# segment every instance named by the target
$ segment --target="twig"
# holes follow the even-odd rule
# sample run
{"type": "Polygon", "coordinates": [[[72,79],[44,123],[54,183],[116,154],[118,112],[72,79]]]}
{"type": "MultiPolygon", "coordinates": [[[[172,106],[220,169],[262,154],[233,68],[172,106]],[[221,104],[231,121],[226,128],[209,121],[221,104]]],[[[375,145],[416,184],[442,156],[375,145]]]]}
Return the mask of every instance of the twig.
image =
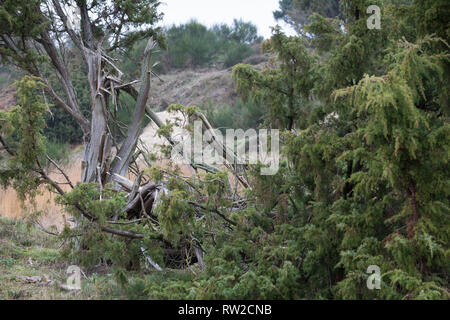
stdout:
{"type": "Polygon", "coordinates": [[[155,269],[159,271],[163,271],[163,270],[157,263],[152,260],[150,256],[146,255],[145,251],[146,252],[145,248],[141,247],[141,250],[145,258],[146,266],[147,270],[148,268],[148,263],[150,263],[155,269]]]}
{"type": "Polygon", "coordinates": [[[108,224],[117,225],[128,225],[136,223],[138,223],[143,220],[141,219],[138,219],[134,220],[126,222],[109,221],[107,222],[108,224]]]}
{"type": "Polygon", "coordinates": [[[190,201],[188,203],[198,208],[202,209],[206,211],[214,212],[226,221],[232,225],[234,226],[238,225],[236,223],[229,219],[218,210],[216,209],[209,209],[197,203],[190,201]]]}
{"type": "Polygon", "coordinates": [[[39,221],[36,221],[36,223],[38,230],[39,230],[48,234],[55,236],[59,236],[61,235],[50,231],[43,227],[39,221]]]}
{"type": "Polygon", "coordinates": [[[58,164],[47,155],[46,156],[47,160],[49,160],[60,172],[65,178],[67,182],[73,190],[74,187],[71,181],[67,175],[58,165],[58,164]]]}

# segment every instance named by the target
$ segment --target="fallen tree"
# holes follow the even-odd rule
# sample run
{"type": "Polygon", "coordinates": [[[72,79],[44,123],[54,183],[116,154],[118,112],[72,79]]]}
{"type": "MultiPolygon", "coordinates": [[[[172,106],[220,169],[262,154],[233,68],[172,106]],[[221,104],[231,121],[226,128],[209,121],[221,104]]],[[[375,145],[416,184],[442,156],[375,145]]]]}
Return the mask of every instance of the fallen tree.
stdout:
{"type": "MultiPolygon", "coordinates": [[[[180,260],[175,265],[184,265],[187,258],[193,258],[203,265],[201,241],[192,235],[184,235],[175,241],[172,236],[178,232],[180,221],[164,220],[174,203],[181,200],[190,208],[179,208],[183,214],[192,214],[197,222],[211,215],[229,229],[237,224],[228,216],[234,211],[232,203],[243,206],[237,187],[247,188],[249,184],[243,165],[237,165],[236,155],[217,140],[213,144],[219,153],[232,161],[224,167],[232,174],[225,173],[207,164],[187,159],[195,174],[191,177],[181,177],[175,166],[171,168],[158,168],[147,162],[144,166],[138,164],[138,158],[147,152],[137,146],[146,116],[158,126],[161,135],[174,147],[177,140],[171,136],[170,125],[162,122],[148,104],[153,76],[154,54],[158,45],[164,46],[164,40],[153,26],[160,18],[156,11],[159,4],[157,0],[141,0],[127,6],[119,0],[110,5],[87,1],[36,0],[32,1],[0,1],[0,10],[8,19],[2,22],[0,37],[0,52],[2,59],[22,69],[30,75],[19,83],[19,107],[10,114],[3,114],[1,147],[8,153],[9,167],[2,175],[2,184],[15,186],[22,198],[33,198],[41,184],[46,184],[61,197],[57,200],[75,217],[75,228],[62,234],[79,238],[73,250],[94,250],[95,245],[89,242],[89,230],[99,230],[112,236],[104,237],[113,243],[115,237],[133,240],[154,239],[165,252],[164,257],[175,256],[180,260]],[[77,186],[57,163],[47,155],[42,143],[43,115],[48,109],[46,96],[73,117],[83,131],[84,143],[81,183],[77,186]],[[143,55],[140,80],[127,81],[112,55],[118,50],[128,48],[137,40],[145,37],[150,37],[143,55]],[[81,55],[86,66],[91,108],[89,118],[82,114],[67,62],[68,51],[81,55]],[[119,95],[129,94],[136,101],[131,123],[127,128],[121,127],[121,139],[115,139],[110,127],[118,124],[114,110],[120,109],[119,95]],[[221,195],[209,196],[205,186],[220,183],[221,195]],[[61,90],[54,88],[46,75],[49,70],[60,80],[61,90]],[[56,169],[65,182],[55,181],[48,173],[49,166],[56,169]],[[145,26],[134,31],[129,28],[139,21],[145,26]],[[183,187],[170,185],[175,179],[182,182],[183,187]],[[45,91],[44,100],[40,100],[40,90],[45,91]],[[231,187],[231,176],[238,182],[231,187]],[[26,21],[27,28],[21,28],[22,21],[26,21]],[[158,206],[166,208],[158,213],[158,206]]],[[[212,130],[207,118],[194,108],[185,114],[190,121],[201,120],[204,130],[212,130]]],[[[144,253],[148,246],[141,243],[138,248],[144,253]]],[[[153,261],[148,254],[144,254],[145,262],[153,261]]],[[[121,243],[129,240],[116,240],[121,243]]]]}

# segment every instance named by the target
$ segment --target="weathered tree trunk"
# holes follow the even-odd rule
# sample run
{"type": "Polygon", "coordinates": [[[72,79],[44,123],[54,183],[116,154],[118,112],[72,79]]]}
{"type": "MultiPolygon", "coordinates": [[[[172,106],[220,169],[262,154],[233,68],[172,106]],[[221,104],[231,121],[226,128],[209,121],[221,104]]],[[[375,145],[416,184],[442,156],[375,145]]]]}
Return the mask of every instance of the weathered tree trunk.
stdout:
{"type": "Polygon", "coordinates": [[[128,170],[131,158],[134,153],[142,129],[143,121],[151,87],[151,69],[152,51],[156,45],[151,38],[146,47],[144,54],[145,57],[142,68],[141,83],[139,94],[136,100],[136,106],[134,116],[131,124],[128,130],[127,136],[116,156],[112,164],[111,171],[111,175],[116,173],[125,176],[128,170]]]}
{"type": "Polygon", "coordinates": [[[106,102],[109,97],[102,89],[104,78],[102,74],[102,64],[101,51],[93,52],[89,49],[85,49],[85,53],[88,66],[88,77],[90,89],[90,95],[92,111],[91,128],[89,136],[85,137],[85,150],[82,168],[82,182],[102,182],[102,177],[105,166],[106,159],[109,155],[111,151],[110,142],[110,134],[107,129],[107,107],[106,102]]]}

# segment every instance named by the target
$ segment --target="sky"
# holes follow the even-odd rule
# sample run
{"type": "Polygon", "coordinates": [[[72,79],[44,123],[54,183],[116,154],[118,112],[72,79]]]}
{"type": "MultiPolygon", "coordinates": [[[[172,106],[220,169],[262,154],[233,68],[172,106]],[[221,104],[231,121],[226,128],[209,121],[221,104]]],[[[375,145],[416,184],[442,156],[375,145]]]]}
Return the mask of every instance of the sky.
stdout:
{"type": "Polygon", "coordinates": [[[273,12],[279,8],[278,4],[279,0],[161,0],[162,3],[158,10],[164,13],[163,25],[181,24],[193,19],[205,25],[210,26],[217,23],[222,23],[231,24],[235,18],[254,23],[258,28],[259,34],[268,39],[272,33],[270,27],[279,24],[286,33],[291,34],[294,32],[283,22],[276,22],[273,16],[273,12]]]}

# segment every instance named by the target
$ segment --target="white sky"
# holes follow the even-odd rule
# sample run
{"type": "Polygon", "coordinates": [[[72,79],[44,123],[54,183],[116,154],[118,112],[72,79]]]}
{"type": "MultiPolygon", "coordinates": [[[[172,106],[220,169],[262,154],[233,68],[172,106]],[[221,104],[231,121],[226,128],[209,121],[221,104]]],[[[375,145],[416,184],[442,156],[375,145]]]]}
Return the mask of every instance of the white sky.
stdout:
{"type": "Polygon", "coordinates": [[[234,18],[238,19],[242,18],[244,21],[254,23],[258,28],[258,33],[268,39],[272,33],[270,27],[279,24],[287,34],[293,34],[293,31],[281,21],[277,23],[273,17],[273,12],[279,8],[278,4],[279,0],[162,0],[162,3],[158,10],[164,13],[163,25],[181,24],[193,19],[207,26],[211,26],[217,23],[224,23],[231,24],[234,18]]]}

